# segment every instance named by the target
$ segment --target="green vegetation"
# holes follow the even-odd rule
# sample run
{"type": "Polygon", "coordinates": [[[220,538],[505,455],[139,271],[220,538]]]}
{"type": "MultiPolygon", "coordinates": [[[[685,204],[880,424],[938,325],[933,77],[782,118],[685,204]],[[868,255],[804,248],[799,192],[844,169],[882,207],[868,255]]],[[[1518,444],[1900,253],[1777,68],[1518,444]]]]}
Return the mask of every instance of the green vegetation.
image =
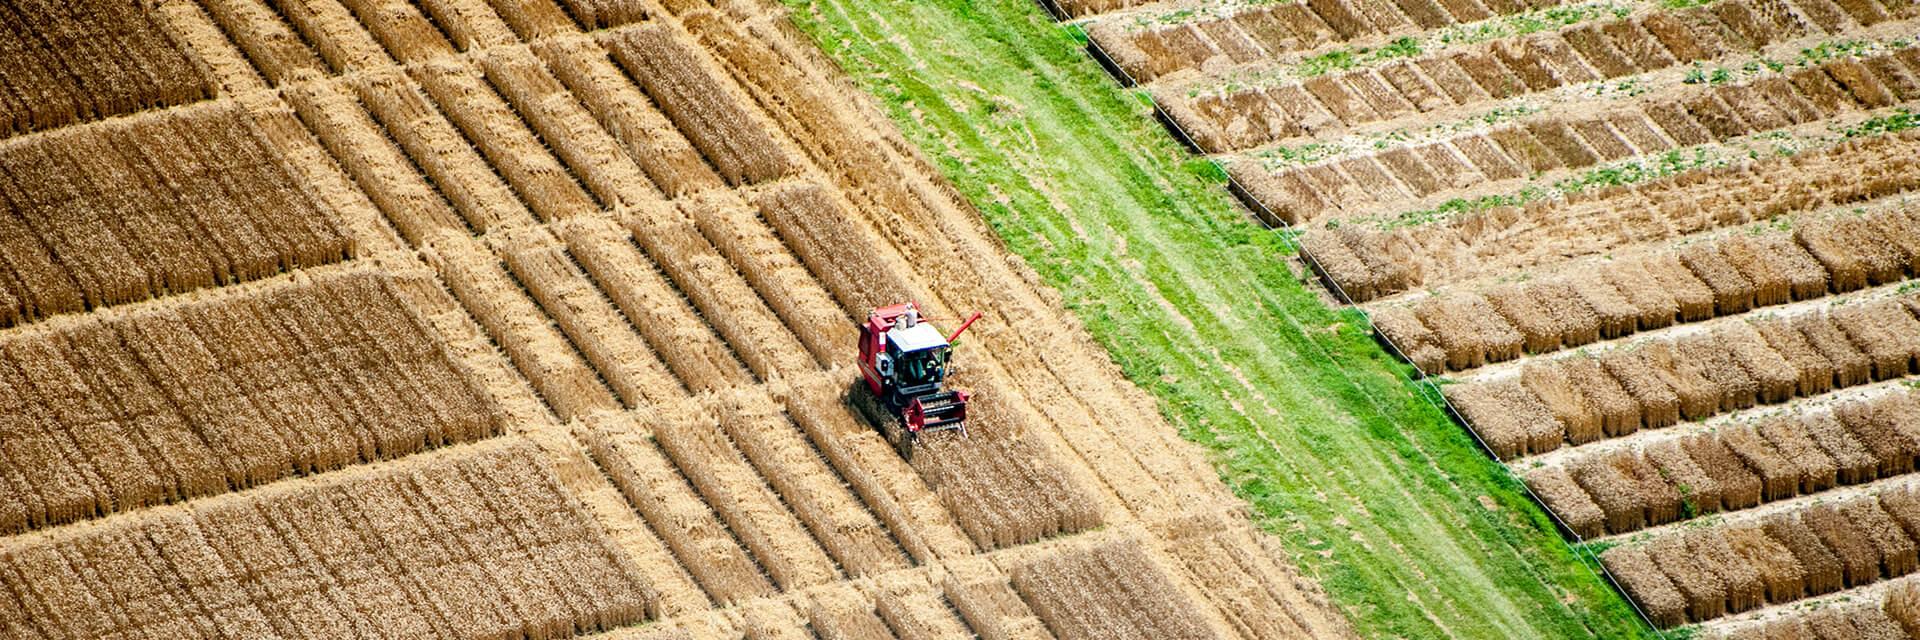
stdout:
{"type": "Polygon", "coordinates": [[[1343,71],[1365,64],[1370,64],[1400,58],[1417,56],[1423,51],[1419,41],[1412,37],[1402,36],[1378,48],[1361,47],[1335,50],[1306,58],[1295,66],[1294,74],[1301,78],[1311,78],[1335,71],[1343,71]]]}
{"type": "MultiPolygon", "coordinates": [[[[1609,2],[1595,2],[1584,4],[1537,9],[1475,23],[1453,26],[1441,31],[1435,39],[1444,45],[1463,45],[1502,39],[1569,26],[1592,20],[1607,18],[1619,19],[1630,15],[1633,10],[1631,6],[1609,2]]],[[[1714,0],[1704,0],[1698,4],[1707,4],[1714,0]]]]}
{"type": "Polygon", "coordinates": [[[1255,226],[1231,202],[1212,163],[1194,161],[1148,115],[1147,107],[1119,88],[1030,0],[789,0],[796,21],[860,84],[879,97],[883,109],[976,206],[1012,249],[1054,286],[1135,383],[1155,394],[1167,418],[1188,438],[1208,448],[1224,480],[1253,507],[1260,525],[1277,536],[1305,575],[1321,583],[1365,638],[1629,638],[1648,634],[1627,605],[1555,532],[1548,517],[1524,496],[1522,486],[1483,452],[1409,380],[1413,370],[1381,351],[1357,312],[1331,310],[1288,269],[1286,237],[1255,226]]]}
{"type": "Polygon", "coordinates": [[[1651,158],[1627,160],[1587,170],[1577,175],[1556,181],[1550,186],[1530,185],[1511,193],[1487,195],[1469,199],[1457,198],[1445,202],[1434,208],[1403,212],[1379,224],[1382,229],[1416,226],[1443,221],[1452,217],[1474,213],[1498,207],[1519,206],[1542,199],[1575,193],[1598,187],[1624,186],[1666,177],[1701,167],[1726,165],[1722,154],[1712,152],[1708,147],[1695,147],[1688,150],[1672,150],[1651,158]]]}
{"type": "Polygon", "coordinates": [[[1339,154],[1343,150],[1339,146],[1323,143],[1313,142],[1294,147],[1290,146],[1278,146],[1251,154],[1262,159],[1264,165],[1270,169],[1283,166],[1302,166],[1309,165],[1339,154]]]}
{"type": "Polygon", "coordinates": [[[1813,47],[1801,49],[1800,62],[1802,66],[1815,66],[1835,59],[1868,55],[1880,46],[1880,43],[1860,40],[1837,41],[1823,42],[1813,47]]]}
{"type": "Polygon", "coordinates": [[[1898,132],[1920,125],[1920,117],[1910,110],[1902,107],[1890,115],[1874,117],[1858,125],[1846,129],[1845,136],[1849,138],[1865,136],[1872,136],[1898,132]]]}
{"type": "MultiPolygon", "coordinates": [[[[1698,63],[1694,63],[1682,81],[1686,84],[1703,84],[1718,85],[1726,83],[1732,80],[1732,73],[1724,67],[1718,67],[1708,70],[1698,63]]],[[[1757,61],[1749,64],[1746,70],[1750,73],[1756,73],[1760,65],[1757,61]]]]}

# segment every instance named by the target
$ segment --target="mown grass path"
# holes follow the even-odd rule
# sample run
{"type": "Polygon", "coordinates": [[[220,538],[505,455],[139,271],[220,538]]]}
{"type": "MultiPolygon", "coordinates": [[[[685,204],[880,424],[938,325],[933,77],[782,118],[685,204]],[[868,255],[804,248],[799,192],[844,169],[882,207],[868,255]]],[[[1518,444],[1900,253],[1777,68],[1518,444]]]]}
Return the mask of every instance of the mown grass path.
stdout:
{"type": "Polygon", "coordinates": [[[1222,476],[1255,510],[1262,526],[1280,536],[1302,571],[1322,583],[1363,637],[1624,638],[1646,633],[1626,603],[1561,541],[1548,519],[1457,425],[1419,395],[1402,366],[1373,342],[1356,314],[1329,309],[1286,267],[1283,238],[1254,224],[1233,205],[1211,164],[1190,158],[1149,116],[1144,104],[1109,80],[1072,37],[1029,0],[788,0],[796,21],[860,84],[878,96],[888,114],[983,213],[986,219],[1064,298],[1135,383],[1151,390],[1184,436],[1209,448],[1222,476]]]}

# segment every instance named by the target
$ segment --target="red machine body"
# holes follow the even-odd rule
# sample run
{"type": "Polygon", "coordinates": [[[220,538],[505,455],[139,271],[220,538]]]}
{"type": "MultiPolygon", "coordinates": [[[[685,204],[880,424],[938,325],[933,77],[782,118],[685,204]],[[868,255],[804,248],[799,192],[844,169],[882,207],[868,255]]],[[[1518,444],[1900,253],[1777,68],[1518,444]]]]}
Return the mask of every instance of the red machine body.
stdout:
{"type": "Polygon", "coordinates": [[[874,309],[860,328],[859,365],[867,387],[899,421],[904,434],[897,438],[904,451],[922,432],[957,430],[964,436],[969,392],[943,388],[949,374],[952,342],[982,315],[976,312],[950,335],[943,335],[922,317],[917,304],[910,302],[874,309]]]}

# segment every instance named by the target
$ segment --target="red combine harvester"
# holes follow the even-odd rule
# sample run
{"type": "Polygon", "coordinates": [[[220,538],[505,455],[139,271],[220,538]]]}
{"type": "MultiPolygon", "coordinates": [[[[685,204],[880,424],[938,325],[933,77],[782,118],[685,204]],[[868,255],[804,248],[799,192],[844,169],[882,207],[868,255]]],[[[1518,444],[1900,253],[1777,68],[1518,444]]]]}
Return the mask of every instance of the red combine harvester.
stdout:
{"type": "Polygon", "coordinates": [[[964,437],[969,391],[942,389],[949,372],[952,342],[982,315],[976,311],[950,335],[943,335],[922,317],[916,303],[909,302],[875,309],[861,327],[859,362],[862,374],[868,388],[898,425],[897,429],[882,428],[882,433],[907,457],[921,433],[956,430],[964,437]]]}

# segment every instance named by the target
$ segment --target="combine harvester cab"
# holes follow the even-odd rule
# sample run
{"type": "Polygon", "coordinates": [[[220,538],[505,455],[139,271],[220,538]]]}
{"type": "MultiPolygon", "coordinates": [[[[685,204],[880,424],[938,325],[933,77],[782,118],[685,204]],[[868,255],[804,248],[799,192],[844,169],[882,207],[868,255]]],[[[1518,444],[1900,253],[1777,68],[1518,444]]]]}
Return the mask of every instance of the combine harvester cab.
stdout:
{"type": "Polygon", "coordinates": [[[861,326],[859,362],[863,379],[873,398],[886,408],[884,412],[867,410],[869,417],[904,457],[910,457],[913,446],[924,432],[956,431],[965,438],[969,391],[943,388],[951,369],[952,342],[982,315],[976,311],[950,335],[944,335],[922,316],[916,303],[909,302],[875,309],[861,326]]]}

